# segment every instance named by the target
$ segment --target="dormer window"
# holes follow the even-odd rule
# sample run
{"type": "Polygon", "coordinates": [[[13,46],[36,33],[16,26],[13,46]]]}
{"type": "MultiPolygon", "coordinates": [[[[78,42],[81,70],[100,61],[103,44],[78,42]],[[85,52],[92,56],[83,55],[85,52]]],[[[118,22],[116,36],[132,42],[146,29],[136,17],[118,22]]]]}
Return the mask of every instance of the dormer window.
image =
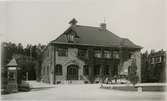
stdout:
{"type": "Polygon", "coordinates": [[[77,36],[76,32],[75,32],[72,30],[74,28],[75,28],[77,24],[77,21],[74,17],[69,23],[71,26],[72,29],[70,30],[69,29],[68,33],[66,33],[67,38],[68,42],[69,42],[73,43],[74,41],[77,42],[79,37],[77,36]]]}
{"type": "Polygon", "coordinates": [[[74,34],[70,34],[72,33],[66,35],[67,37],[68,42],[74,42],[74,34]]]}

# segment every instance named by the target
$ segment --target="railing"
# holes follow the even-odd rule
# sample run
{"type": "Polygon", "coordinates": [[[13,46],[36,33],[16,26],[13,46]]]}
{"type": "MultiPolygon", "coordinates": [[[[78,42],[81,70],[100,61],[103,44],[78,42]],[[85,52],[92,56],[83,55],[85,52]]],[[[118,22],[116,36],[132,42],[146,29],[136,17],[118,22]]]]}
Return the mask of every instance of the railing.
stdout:
{"type": "Polygon", "coordinates": [[[80,80],[88,81],[88,83],[90,83],[89,79],[83,75],[80,75],[80,80]]]}

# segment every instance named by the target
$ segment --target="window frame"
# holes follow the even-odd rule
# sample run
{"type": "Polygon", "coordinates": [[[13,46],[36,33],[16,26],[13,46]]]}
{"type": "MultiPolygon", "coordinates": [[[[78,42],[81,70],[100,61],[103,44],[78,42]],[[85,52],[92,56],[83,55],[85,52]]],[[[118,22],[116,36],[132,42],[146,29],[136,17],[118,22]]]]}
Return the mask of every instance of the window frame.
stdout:
{"type": "Polygon", "coordinates": [[[155,57],[151,57],[151,64],[154,64],[155,62],[155,57]]]}
{"type": "Polygon", "coordinates": [[[64,48],[60,47],[57,49],[58,54],[57,55],[61,57],[67,57],[68,55],[68,48],[64,48]]]}
{"type": "Polygon", "coordinates": [[[107,59],[111,59],[112,57],[112,52],[109,50],[104,50],[103,53],[103,57],[107,59]],[[108,52],[107,54],[105,53],[108,52]],[[108,56],[109,56],[109,57],[108,58],[108,56]]]}
{"type": "Polygon", "coordinates": [[[159,60],[158,63],[161,63],[162,62],[162,58],[163,57],[159,56],[159,60]]]}
{"type": "Polygon", "coordinates": [[[66,34],[66,37],[69,43],[73,43],[75,39],[75,35],[71,30],[70,32],[66,34]]]}
{"type": "Polygon", "coordinates": [[[101,49],[95,49],[94,52],[94,57],[97,58],[102,58],[102,53],[101,49]]]}
{"type": "Polygon", "coordinates": [[[88,74],[89,76],[89,70],[88,65],[84,65],[83,68],[83,75],[87,76],[88,74]]]}
{"type": "Polygon", "coordinates": [[[119,59],[120,58],[119,53],[119,51],[114,50],[113,52],[112,50],[112,55],[113,59],[119,59]]]}
{"type": "Polygon", "coordinates": [[[88,57],[88,50],[86,49],[78,49],[78,56],[81,57],[88,57]],[[84,55],[83,56],[83,54],[84,54],[84,55]]]}
{"type": "Polygon", "coordinates": [[[104,75],[106,75],[106,76],[110,75],[110,66],[109,65],[105,65],[104,70],[104,75]]]}
{"type": "Polygon", "coordinates": [[[100,75],[100,71],[101,65],[95,65],[94,74],[95,76],[99,76],[100,75]]]}
{"type": "Polygon", "coordinates": [[[56,66],[55,64],[55,69],[54,72],[55,70],[55,75],[63,75],[62,65],[61,64],[57,64],[56,66]]]}

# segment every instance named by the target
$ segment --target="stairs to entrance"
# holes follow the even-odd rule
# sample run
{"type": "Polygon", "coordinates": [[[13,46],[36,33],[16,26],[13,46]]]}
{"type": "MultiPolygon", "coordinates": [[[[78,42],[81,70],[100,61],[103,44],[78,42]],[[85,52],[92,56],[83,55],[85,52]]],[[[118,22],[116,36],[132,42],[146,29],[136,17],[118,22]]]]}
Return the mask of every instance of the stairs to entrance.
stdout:
{"type": "Polygon", "coordinates": [[[56,84],[89,84],[90,82],[87,77],[86,77],[82,75],[80,75],[79,80],[58,80],[57,79],[56,84]]]}
{"type": "Polygon", "coordinates": [[[82,75],[80,75],[80,79],[87,82],[87,83],[91,83],[90,82],[87,77],[86,77],[82,75]]]}

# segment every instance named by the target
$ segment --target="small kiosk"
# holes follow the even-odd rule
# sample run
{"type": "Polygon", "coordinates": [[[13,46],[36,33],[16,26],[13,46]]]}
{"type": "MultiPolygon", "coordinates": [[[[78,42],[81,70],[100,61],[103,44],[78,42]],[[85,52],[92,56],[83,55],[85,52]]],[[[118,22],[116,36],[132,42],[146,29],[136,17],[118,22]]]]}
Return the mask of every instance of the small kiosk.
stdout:
{"type": "Polygon", "coordinates": [[[18,73],[17,75],[18,66],[15,59],[13,58],[7,65],[7,91],[11,93],[13,92],[17,92],[18,90],[18,86],[17,77],[18,73]]]}

